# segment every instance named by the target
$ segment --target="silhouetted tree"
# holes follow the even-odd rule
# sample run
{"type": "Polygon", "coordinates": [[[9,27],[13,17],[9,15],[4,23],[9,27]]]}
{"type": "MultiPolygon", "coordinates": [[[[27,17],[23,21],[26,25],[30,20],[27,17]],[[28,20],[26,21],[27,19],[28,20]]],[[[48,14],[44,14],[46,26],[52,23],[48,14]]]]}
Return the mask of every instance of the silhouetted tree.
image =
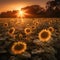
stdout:
{"type": "Polygon", "coordinates": [[[21,9],[26,11],[25,12],[29,14],[29,15],[25,17],[43,17],[44,15],[44,8],[43,8],[38,5],[33,5],[23,8],[21,9]]]}
{"type": "Polygon", "coordinates": [[[1,18],[16,18],[17,16],[17,11],[8,11],[6,12],[2,12],[0,15],[1,18]]]}
{"type": "Polygon", "coordinates": [[[46,10],[47,8],[46,12],[46,16],[49,17],[60,17],[60,9],[59,4],[60,3],[56,2],[56,0],[54,1],[48,1],[47,3],[46,10]]]}
{"type": "MultiPolygon", "coordinates": [[[[48,1],[46,4],[46,10],[39,5],[33,5],[25,7],[20,10],[25,11],[26,15],[25,13],[25,17],[29,17],[33,18],[31,17],[35,18],[42,17],[40,18],[44,17],[48,17],[51,18],[56,17],[60,17],[60,0],[56,0],[52,1],[48,1]]],[[[16,18],[17,17],[18,9],[17,11],[15,10],[12,11],[2,12],[0,15],[1,18],[16,18]]]]}

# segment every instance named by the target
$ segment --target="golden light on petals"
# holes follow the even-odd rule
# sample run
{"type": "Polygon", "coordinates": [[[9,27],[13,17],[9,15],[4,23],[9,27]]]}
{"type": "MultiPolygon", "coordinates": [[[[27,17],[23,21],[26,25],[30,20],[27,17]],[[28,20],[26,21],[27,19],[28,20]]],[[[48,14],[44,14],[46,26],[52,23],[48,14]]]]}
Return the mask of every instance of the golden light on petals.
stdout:
{"type": "Polygon", "coordinates": [[[54,28],[53,27],[49,27],[48,30],[52,32],[54,32],[54,28]]]}
{"type": "Polygon", "coordinates": [[[37,20],[33,20],[33,24],[37,26],[38,26],[40,22],[37,20]]]}
{"type": "Polygon", "coordinates": [[[15,30],[15,28],[13,27],[9,29],[8,33],[10,34],[14,34],[15,30]]]}
{"type": "Polygon", "coordinates": [[[49,41],[51,37],[51,32],[49,30],[43,29],[45,30],[40,31],[38,36],[40,40],[40,41],[45,42],[49,41]]]}
{"type": "Polygon", "coordinates": [[[32,33],[32,32],[31,28],[25,28],[24,31],[26,35],[28,35],[32,33]]]}
{"type": "Polygon", "coordinates": [[[23,36],[23,34],[19,34],[19,38],[22,38],[23,36]]]}
{"type": "Polygon", "coordinates": [[[22,42],[15,42],[12,46],[11,48],[11,52],[14,54],[21,54],[26,51],[27,47],[26,43],[22,42]]]}
{"type": "Polygon", "coordinates": [[[26,14],[25,11],[24,11],[20,9],[18,12],[17,17],[20,17],[22,23],[23,22],[24,22],[23,18],[24,18],[26,14]]]}

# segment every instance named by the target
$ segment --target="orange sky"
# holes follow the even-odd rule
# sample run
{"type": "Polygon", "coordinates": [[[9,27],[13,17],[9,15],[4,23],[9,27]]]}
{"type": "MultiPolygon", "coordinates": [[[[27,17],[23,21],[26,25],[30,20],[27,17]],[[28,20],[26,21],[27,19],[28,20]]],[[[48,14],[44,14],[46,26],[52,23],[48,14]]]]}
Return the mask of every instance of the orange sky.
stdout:
{"type": "Polygon", "coordinates": [[[23,7],[31,5],[39,5],[43,7],[45,7],[47,1],[50,1],[48,0],[10,0],[10,2],[7,0],[2,0],[4,1],[0,0],[0,12],[11,10],[18,10],[23,7]]]}

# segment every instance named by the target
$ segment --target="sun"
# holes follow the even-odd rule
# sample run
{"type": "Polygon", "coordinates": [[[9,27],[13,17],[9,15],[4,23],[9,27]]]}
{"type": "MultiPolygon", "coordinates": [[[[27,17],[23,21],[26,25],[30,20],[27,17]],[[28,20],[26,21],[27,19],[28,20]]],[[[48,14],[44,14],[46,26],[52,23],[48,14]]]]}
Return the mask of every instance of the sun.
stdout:
{"type": "Polygon", "coordinates": [[[19,13],[22,18],[24,15],[24,11],[20,10],[20,11],[19,13]]]}
{"type": "Polygon", "coordinates": [[[24,11],[20,9],[18,12],[18,17],[22,17],[20,18],[24,17],[25,13],[24,11]]]}
{"type": "Polygon", "coordinates": [[[27,10],[22,10],[22,9],[21,7],[19,11],[18,9],[18,13],[17,16],[22,18],[26,16],[26,15],[29,16],[31,14],[27,13],[27,10]]]}
{"type": "Polygon", "coordinates": [[[24,22],[23,18],[24,18],[26,13],[25,12],[24,10],[20,9],[19,11],[18,9],[17,17],[21,19],[21,22],[24,22]]]}
{"type": "Polygon", "coordinates": [[[24,19],[25,17],[31,15],[26,12],[28,11],[21,8],[20,9],[19,11],[18,9],[17,17],[21,19],[21,22],[24,22],[24,19]]]}

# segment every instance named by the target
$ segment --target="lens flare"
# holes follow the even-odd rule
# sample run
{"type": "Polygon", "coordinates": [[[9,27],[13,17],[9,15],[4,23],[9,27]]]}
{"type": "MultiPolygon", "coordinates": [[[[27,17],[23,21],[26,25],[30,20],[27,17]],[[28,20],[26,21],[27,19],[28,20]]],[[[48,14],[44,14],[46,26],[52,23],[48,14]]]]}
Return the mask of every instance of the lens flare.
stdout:
{"type": "Polygon", "coordinates": [[[12,29],[11,27],[7,33],[7,35],[15,39],[16,35],[14,34],[15,32],[15,28],[13,26],[12,29]]]}
{"type": "Polygon", "coordinates": [[[24,15],[24,11],[20,10],[19,13],[22,18],[24,15]]]}
{"type": "Polygon", "coordinates": [[[11,48],[11,52],[14,54],[21,54],[26,51],[27,47],[26,43],[22,42],[14,42],[14,43],[11,48]]]}
{"type": "Polygon", "coordinates": [[[23,20],[23,17],[25,17],[25,11],[24,11],[20,9],[17,14],[17,18],[18,16],[21,20],[21,22],[25,22],[23,20]]]}
{"type": "Polygon", "coordinates": [[[39,33],[38,38],[39,36],[40,41],[45,42],[49,41],[51,37],[51,32],[48,30],[45,29],[40,32],[39,33]]]}

